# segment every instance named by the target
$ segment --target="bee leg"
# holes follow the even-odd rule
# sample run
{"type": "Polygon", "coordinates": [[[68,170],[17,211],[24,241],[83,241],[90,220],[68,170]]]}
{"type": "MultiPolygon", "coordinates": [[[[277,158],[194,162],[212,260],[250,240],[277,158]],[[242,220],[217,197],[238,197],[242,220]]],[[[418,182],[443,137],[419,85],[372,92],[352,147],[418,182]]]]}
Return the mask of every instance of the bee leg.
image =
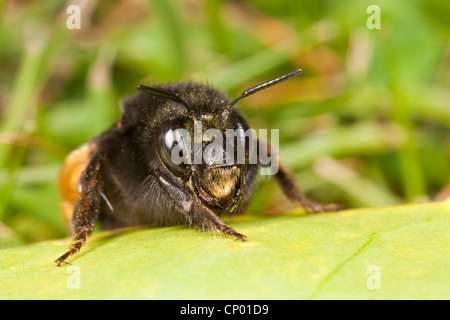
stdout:
{"type": "MultiPolygon", "coordinates": [[[[342,209],[341,205],[333,204],[323,204],[310,199],[305,196],[302,192],[298,186],[296,181],[293,175],[280,159],[278,158],[274,161],[279,160],[279,168],[274,176],[276,180],[286,195],[290,200],[295,201],[305,208],[307,212],[311,213],[331,211],[338,211],[342,209]]],[[[272,148],[270,144],[266,143],[267,151],[267,155],[270,156],[274,153],[274,149],[272,148]]],[[[260,140],[260,145],[264,145],[260,140]]]]}
{"type": "Polygon", "coordinates": [[[302,206],[310,213],[322,212],[331,211],[338,211],[342,209],[340,205],[334,204],[323,204],[315,201],[308,198],[302,193],[297,184],[295,179],[291,173],[284,164],[280,160],[279,167],[279,171],[275,174],[275,178],[281,187],[283,191],[290,200],[298,202],[302,206]]]}
{"type": "Polygon", "coordinates": [[[246,236],[237,232],[226,224],[216,215],[212,211],[206,207],[202,205],[198,204],[194,204],[189,213],[189,214],[193,219],[195,224],[199,225],[199,224],[203,227],[204,224],[210,228],[213,228],[225,235],[230,236],[242,241],[242,242],[246,242],[246,236]]]}
{"type": "Polygon", "coordinates": [[[169,197],[176,206],[178,211],[182,213],[185,219],[185,222],[202,230],[209,229],[215,229],[224,234],[235,238],[244,242],[246,241],[246,236],[239,233],[227,225],[212,211],[196,200],[193,196],[181,189],[170,181],[166,176],[157,171],[154,171],[153,176],[161,188],[164,194],[169,197]]]}
{"type": "Polygon", "coordinates": [[[101,197],[100,192],[102,191],[101,170],[103,159],[102,155],[95,155],[91,160],[81,175],[79,183],[79,196],[75,203],[72,215],[72,228],[74,236],[70,250],[56,260],[55,261],[58,267],[63,263],[70,264],[64,260],[80,251],[81,246],[85,244],[87,236],[92,232],[100,211],[100,205],[101,197]]]}

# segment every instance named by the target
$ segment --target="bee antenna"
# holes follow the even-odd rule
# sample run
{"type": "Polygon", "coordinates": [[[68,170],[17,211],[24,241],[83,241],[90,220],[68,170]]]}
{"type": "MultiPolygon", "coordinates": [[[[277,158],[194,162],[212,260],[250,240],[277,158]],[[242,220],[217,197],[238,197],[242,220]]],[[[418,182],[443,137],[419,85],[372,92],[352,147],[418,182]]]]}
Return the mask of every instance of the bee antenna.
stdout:
{"type": "Polygon", "coordinates": [[[174,94],[167,92],[154,88],[143,85],[138,85],[137,90],[143,92],[159,96],[164,97],[168,99],[181,104],[186,107],[187,110],[191,113],[192,113],[192,111],[189,105],[182,99],[178,96],[174,94]]]}
{"type": "Polygon", "coordinates": [[[230,107],[232,106],[240,100],[257,92],[263,90],[280,83],[302,73],[302,69],[297,69],[293,71],[279,77],[263,83],[248,89],[245,91],[230,103],[231,104],[226,107],[230,107]]]}

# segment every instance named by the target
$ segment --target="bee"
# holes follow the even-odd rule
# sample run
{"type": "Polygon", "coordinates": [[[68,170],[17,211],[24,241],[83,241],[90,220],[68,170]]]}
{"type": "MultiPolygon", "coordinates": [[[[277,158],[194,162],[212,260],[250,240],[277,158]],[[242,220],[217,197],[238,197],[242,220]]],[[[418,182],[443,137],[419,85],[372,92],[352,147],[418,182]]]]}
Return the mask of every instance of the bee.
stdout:
{"type": "Polygon", "coordinates": [[[104,229],[143,225],[164,226],[186,224],[201,230],[212,230],[245,242],[247,237],[223,222],[221,218],[226,215],[244,213],[255,189],[259,167],[267,167],[267,163],[250,155],[264,152],[277,163],[274,177],[287,197],[305,208],[307,212],[339,211],[339,206],[334,204],[322,204],[308,199],[300,190],[292,174],[278,158],[276,150],[267,142],[246,134],[251,128],[235,106],[241,99],[289,79],[301,73],[302,69],[297,69],[284,75],[248,89],[232,101],[223,93],[209,86],[190,82],[174,83],[151,87],[139,85],[137,93],[123,100],[121,117],[104,132],[70,153],[65,160],[58,181],[62,202],[62,209],[66,222],[71,225],[73,241],[68,251],[55,261],[58,267],[63,263],[69,264],[65,259],[79,252],[98,220],[104,229]],[[207,134],[212,129],[219,133],[234,131],[232,148],[218,148],[224,144],[215,135],[207,134]],[[241,154],[240,162],[234,157],[239,149],[241,154]],[[258,148],[250,149],[251,141],[258,148]],[[213,143],[217,147],[208,149],[213,143]]]}

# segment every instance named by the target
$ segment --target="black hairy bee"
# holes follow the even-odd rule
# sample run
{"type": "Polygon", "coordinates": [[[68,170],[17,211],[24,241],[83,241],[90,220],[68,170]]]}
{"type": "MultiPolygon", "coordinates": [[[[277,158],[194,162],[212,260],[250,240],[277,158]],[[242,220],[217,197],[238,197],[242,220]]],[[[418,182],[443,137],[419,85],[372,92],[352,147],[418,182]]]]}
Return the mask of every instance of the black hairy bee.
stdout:
{"type": "MultiPolygon", "coordinates": [[[[142,225],[167,226],[185,223],[202,230],[211,229],[243,241],[247,238],[224,223],[221,219],[225,214],[238,214],[243,212],[248,204],[256,184],[258,167],[268,165],[258,160],[251,162],[251,142],[257,145],[256,154],[263,152],[275,158],[276,153],[269,144],[246,134],[250,127],[234,106],[240,99],[279,83],[301,73],[300,68],[280,77],[251,88],[232,101],[223,93],[208,86],[194,83],[175,83],[154,87],[138,86],[139,92],[124,100],[121,118],[103,133],[69,154],[65,161],[58,181],[64,216],[71,225],[74,238],[70,250],[55,261],[59,267],[70,256],[78,252],[93,229],[99,219],[105,229],[142,225]],[[223,134],[226,130],[233,129],[232,147],[220,149],[224,145],[215,135],[207,134],[211,128],[223,134]],[[234,156],[238,150],[244,150],[238,162],[234,156]],[[196,131],[197,123],[201,123],[201,129],[196,131]],[[216,147],[206,151],[213,143],[216,147]]],[[[299,203],[309,212],[336,211],[339,206],[332,204],[324,205],[310,200],[303,195],[289,170],[276,158],[277,170],[273,175],[288,198],[299,203]]]]}

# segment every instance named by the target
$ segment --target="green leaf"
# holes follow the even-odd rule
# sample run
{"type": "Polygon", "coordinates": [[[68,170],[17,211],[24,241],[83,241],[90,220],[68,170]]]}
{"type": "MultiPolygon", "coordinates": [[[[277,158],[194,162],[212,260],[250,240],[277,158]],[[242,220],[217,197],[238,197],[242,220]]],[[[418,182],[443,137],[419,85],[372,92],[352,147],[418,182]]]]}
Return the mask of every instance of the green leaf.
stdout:
{"type": "Polygon", "coordinates": [[[449,219],[450,201],[440,203],[417,204],[380,208],[347,210],[338,213],[314,214],[308,215],[297,213],[274,217],[242,217],[228,221],[234,228],[248,236],[248,242],[238,242],[226,237],[204,233],[183,226],[149,229],[129,229],[94,233],[78,255],[68,258],[75,267],[64,266],[56,269],[54,260],[63,253],[70,240],[49,241],[19,248],[0,250],[0,299],[133,299],[385,299],[450,299],[449,219]],[[70,289],[75,277],[79,277],[80,289],[70,289]],[[374,278],[378,276],[380,288],[372,288],[374,278]],[[374,267],[379,273],[373,273],[374,267]]]}

